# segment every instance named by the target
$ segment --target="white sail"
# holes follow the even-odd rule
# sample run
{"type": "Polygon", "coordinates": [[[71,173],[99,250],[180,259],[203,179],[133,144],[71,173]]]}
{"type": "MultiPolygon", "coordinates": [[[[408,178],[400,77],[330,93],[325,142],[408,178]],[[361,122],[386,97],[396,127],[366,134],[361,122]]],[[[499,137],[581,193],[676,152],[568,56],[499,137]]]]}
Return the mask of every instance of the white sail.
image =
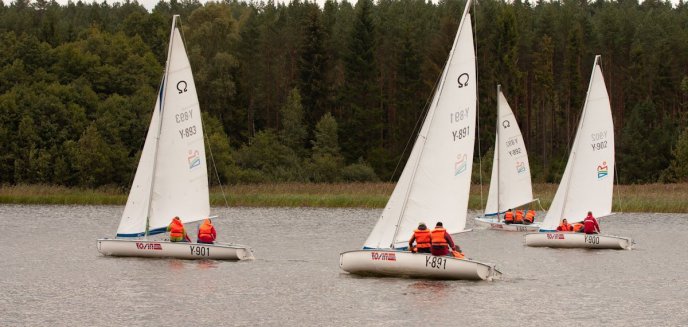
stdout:
{"type": "Polygon", "coordinates": [[[200,110],[191,68],[177,24],[174,18],[168,52],[167,66],[143,151],[129,197],[118,230],[118,237],[134,237],[144,235],[147,222],[150,235],[162,232],[174,216],[178,216],[186,223],[201,220],[209,215],[209,197],[206,162],[200,110]]]}
{"type": "Polygon", "coordinates": [[[541,226],[541,230],[553,230],[558,226],[561,219],[566,218],[570,221],[580,221],[585,217],[588,211],[592,211],[594,216],[599,217],[611,214],[612,205],[615,157],[615,149],[613,123],[610,103],[599,61],[599,54],[595,59],[587,96],[576,135],[563,177],[546,217],[541,226]]]}
{"type": "Polygon", "coordinates": [[[497,126],[492,173],[488,198],[485,210],[487,216],[529,203],[533,201],[530,168],[524,141],[519,127],[512,111],[500,88],[498,87],[497,103],[498,113],[497,126]]]}
{"type": "Polygon", "coordinates": [[[399,247],[407,242],[419,221],[426,222],[431,229],[437,221],[442,221],[446,229],[451,233],[462,232],[465,226],[472,168],[476,115],[476,71],[472,29],[469,11],[471,1],[468,1],[443,74],[424,122],[402,174],[379,220],[363,246],[367,248],[382,248],[399,247]]]}

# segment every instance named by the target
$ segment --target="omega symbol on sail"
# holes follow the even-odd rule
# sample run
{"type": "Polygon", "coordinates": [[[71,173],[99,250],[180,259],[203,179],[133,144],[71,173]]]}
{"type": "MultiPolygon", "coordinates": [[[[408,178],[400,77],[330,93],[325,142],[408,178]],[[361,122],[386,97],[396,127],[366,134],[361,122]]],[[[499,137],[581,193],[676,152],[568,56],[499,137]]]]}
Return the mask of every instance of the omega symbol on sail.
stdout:
{"type": "Polygon", "coordinates": [[[458,80],[458,87],[461,88],[462,88],[468,85],[469,77],[468,73],[463,73],[458,77],[457,82],[458,80]]]}

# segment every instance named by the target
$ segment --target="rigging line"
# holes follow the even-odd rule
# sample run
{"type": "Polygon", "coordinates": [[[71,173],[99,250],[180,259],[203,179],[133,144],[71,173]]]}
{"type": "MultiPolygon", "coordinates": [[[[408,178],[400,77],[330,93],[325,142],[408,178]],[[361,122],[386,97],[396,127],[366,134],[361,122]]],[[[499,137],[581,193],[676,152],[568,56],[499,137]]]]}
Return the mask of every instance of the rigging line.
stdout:
{"type": "MultiPolygon", "coordinates": [[[[481,145],[479,133],[480,129],[479,92],[479,87],[476,88],[476,112],[477,128],[476,137],[478,141],[479,174],[480,192],[480,201],[481,207],[484,207],[483,185],[482,166],[482,160],[481,145]]],[[[478,20],[477,7],[477,1],[473,1],[473,8],[475,24],[475,28],[473,29],[474,39],[473,43],[474,47],[475,54],[474,58],[476,70],[475,83],[477,87],[479,84],[478,76],[479,74],[478,58],[477,37],[478,20]]]]}
{"type": "Polygon", "coordinates": [[[617,194],[617,200],[619,204],[619,206],[620,212],[624,212],[624,208],[620,191],[620,189],[618,186],[620,185],[619,180],[618,170],[617,168],[616,161],[615,159],[614,170],[616,182],[617,188],[616,186],[617,194]]]}

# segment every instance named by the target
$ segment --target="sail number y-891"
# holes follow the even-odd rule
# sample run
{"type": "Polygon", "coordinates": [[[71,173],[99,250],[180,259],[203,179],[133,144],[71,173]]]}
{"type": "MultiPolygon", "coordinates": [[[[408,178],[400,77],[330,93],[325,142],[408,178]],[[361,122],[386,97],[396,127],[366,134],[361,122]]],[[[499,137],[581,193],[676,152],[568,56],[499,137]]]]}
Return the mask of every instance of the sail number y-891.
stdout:
{"type": "Polygon", "coordinates": [[[433,256],[426,256],[426,267],[430,267],[440,269],[446,269],[446,265],[447,259],[445,258],[433,256]]]}
{"type": "Polygon", "coordinates": [[[190,137],[196,134],[197,132],[196,127],[197,126],[193,125],[192,126],[185,128],[179,130],[180,135],[182,139],[190,137]]]}
{"type": "Polygon", "coordinates": [[[210,248],[199,246],[190,246],[191,255],[200,256],[209,256],[210,254],[210,248]]]}

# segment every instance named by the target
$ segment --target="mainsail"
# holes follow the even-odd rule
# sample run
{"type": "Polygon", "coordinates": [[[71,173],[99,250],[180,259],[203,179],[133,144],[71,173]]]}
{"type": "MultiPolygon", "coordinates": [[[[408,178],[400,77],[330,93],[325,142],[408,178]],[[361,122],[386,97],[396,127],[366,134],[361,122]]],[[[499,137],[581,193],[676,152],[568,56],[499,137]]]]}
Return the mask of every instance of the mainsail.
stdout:
{"type": "Polygon", "coordinates": [[[168,51],[168,56],[166,68],[137,170],[117,232],[117,237],[139,237],[163,232],[173,216],[179,216],[185,224],[208,217],[210,209],[206,161],[200,110],[195,86],[190,65],[176,20],[178,16],[174,16],[168,51]]]}
{"type": "Polygon", "coordinates": [[[431,227],[438,221],[442,221],[446,229],[451,233],[462,232],[465,227],[471,176],[473,152],[475,136],[477,84],[475,58],[471,21],[469,12],[471,0],[466,3],[463,16],[441,79],[426,117],[401,176],[380,218],[365,243],[363,248],[396,248],[407,242],[414,229],[421,220],[431,227]]]}
{"type": "Polygon", "coordinates": [[[541,230],[553,230],[558,226],[561,219],[566,218],[570,221],[581,221],[590,210],[597,218],[611,214],[613,194],[615,155],[614,130],[610,103],[599,61],[601,56],[597,55],[595,59],[588,91],[580,121],[576,135],[563,177],[546,217],[541,226],[541,230]]]}
{"type": "Polygon", "coordinates": [[[514,115],[506,99],[498,85],[497,100],[498,114],[497,127],[491,179],[487,204],[485,210],[485,215],[492,215],[529,203],[533,201],[530,168],[524,141],[521,132],[514,115]]]}

